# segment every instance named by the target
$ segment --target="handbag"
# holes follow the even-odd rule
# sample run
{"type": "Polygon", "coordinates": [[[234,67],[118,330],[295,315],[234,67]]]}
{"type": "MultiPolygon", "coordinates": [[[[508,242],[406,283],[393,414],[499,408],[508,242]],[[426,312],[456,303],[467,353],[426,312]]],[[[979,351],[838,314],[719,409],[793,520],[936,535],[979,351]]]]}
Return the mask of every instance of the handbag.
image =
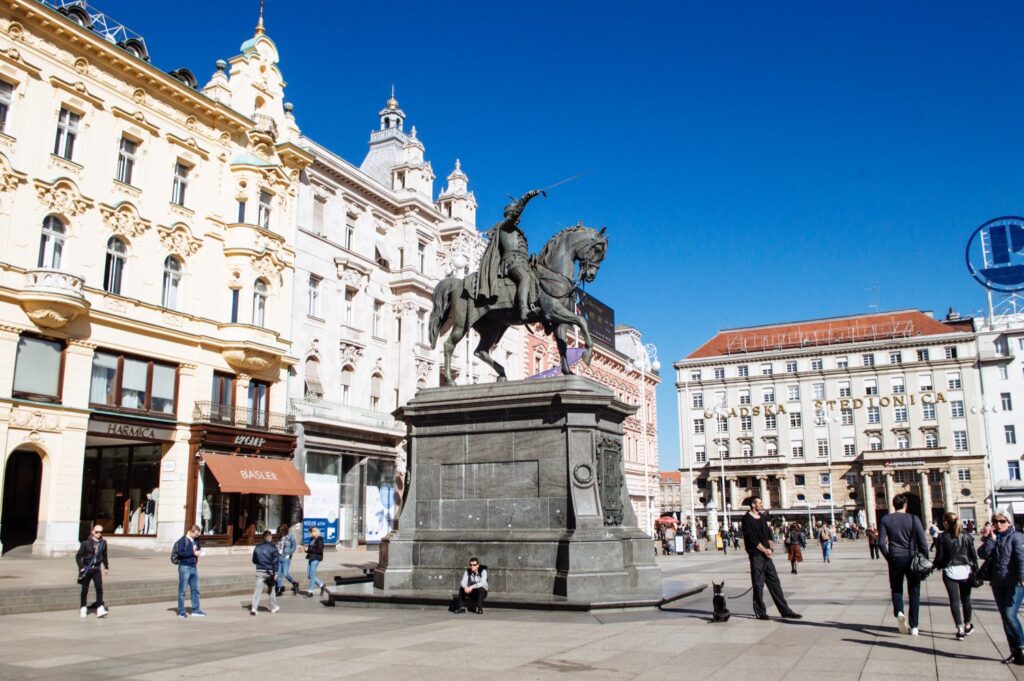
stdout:
{"type": "Polygon", "coordinates": [[[926,555],[921,553],[917,544],[916,536],[912,543],[912,555],[909,567],[909,571],[918,578],[922,580],[926,578],[934,569],[934,565],[930,558],[926,555]]]}

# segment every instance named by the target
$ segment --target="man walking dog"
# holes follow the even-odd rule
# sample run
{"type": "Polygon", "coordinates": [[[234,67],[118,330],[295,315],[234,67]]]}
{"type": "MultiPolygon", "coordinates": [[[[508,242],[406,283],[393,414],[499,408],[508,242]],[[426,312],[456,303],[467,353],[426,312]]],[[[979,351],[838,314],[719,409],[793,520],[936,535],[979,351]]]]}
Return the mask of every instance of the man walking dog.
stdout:
{"type": "Polygon", "coordinates": [[[773,563],[772,534],[766,516],[762,499],[756,495],[749,499],[750,510],[743,516],[742,529],[745,548],[749,556],[752,584],[754,613],[758,620],[769,620],[763,597],[763,589],[766,584],[770,594],[783,619],[801,619],[802,616],[793,611],[786,601],[778,574],[773,563]]]}

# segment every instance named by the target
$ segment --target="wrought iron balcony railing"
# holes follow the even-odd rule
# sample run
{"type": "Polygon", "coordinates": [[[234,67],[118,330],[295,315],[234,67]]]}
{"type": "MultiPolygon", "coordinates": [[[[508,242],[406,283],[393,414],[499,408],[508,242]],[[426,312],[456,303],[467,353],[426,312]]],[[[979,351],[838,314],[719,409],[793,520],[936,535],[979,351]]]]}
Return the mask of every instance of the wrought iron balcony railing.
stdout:
{"type": "Polygon", "coordinates": [[[251,409],[207,401],[196,401],[193,413],[193,423],[208,423],[280,433],[290,434],[294,432],[294,420],[289,416],[282,413],[251,409]]]}

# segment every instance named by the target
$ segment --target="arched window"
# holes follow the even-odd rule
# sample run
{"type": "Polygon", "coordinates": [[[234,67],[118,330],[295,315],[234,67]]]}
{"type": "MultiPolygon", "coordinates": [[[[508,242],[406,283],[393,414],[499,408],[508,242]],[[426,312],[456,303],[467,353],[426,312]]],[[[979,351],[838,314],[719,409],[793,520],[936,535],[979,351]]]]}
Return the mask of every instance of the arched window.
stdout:
{"type": "Polygon", "coordinates": [[[926,448],[938,448],[938,438],[935,432],[929,432],[925,434],[925,444],[926,448]]]}
{"type": "Polygon", "coordinates": [[[910,448],[909,436],[905,434],[898,434],[896,440],[897,444],[897,448],[902,450],[910,448]]]}
{"type": "Polygon", "coordinates": [[[347,405],[349,402],[353,374],[353,370],[351,366],[346,366],[342,369],[340,382],[341,390],[341,402],[347,405]]]}
{"type": "Polygon", "coordinates": [[[774,457],[778,456],[778,446],[774,443],[768,443],[766,447],[766,454],[770,457],[774,457]]]}
{"type": "Polygon", "coordinates": [[[752,445],[748,443],[744,443],[741,447],[742,456],[745,458],[750,458],[753,454],[752,449],[752,445]]]}
{"type": "Polygon", "coordinates": [[[375,374],[371,377],[370,396],[370,405],[372,410],[377,411],[380,409],[381,403],[381,394],[383,377],[379,374],[375,374]]]}
{"type": "Polygon", "coordinates": [[[880,438],[876,436],[869,437],[869,449],[872,451],[882,451],[882,442],[880,438]]]}
{"type": "Polygon", "coordinates": [[[320,378],[319,363],[317,357],[310,357],[306,359],[304,368],[305,388],[305,398],[319,399],[323,397],[324,392],[320,378]]]}
{"type": "Polygon", "coordinates": [[[719,458],[722,459],[729,459],[729,448],[725,445],[721,445],[718,450],[719,458]]]}
{"type": "Polygon", "coordinates": [[[107,243],[104,279],[104,290],[109,293],[120,295],[127,250],[125,243],[117,237],[111,237],[107,243]]]}
{"type": "Polygon", "coordinates": [[[169,256],[165,259],[163,270],[162,306],[172,310],[178,310],[181,302],[181,289],[182,267],[180,260],[174,256],[169,256]]]}
{"type": "Polygon", "coordinates": [[[266,308],[268,292],[268,287],[266,283],[263,279],[257,279],[254,285],[252,325],[264,327],[265,323],[266,308]]]}
{"type": "Polygon", "coordinates": [[[60,269],[62,261],[62,256],[66,238],[66,228],[63,222],[55,216],[50,215],[44,218],[40,243],[38,267],[43,268],[60,269]]]}

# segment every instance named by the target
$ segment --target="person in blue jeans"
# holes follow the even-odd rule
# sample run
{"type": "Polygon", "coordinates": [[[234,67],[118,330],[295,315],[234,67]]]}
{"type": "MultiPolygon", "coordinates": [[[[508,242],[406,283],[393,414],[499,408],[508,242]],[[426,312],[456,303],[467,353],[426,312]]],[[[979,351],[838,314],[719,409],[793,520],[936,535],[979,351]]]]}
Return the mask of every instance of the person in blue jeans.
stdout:
{"type": "Polygon", "coordinates": [[[921,579],[911,571],[910,567],[914,553],[921,553],[927,557],[929,543],[920,519],[915,515],[908,513],[906,495],[898,494],[892,498],[892,507],[894,511],[883,516],[880,522],[879,549],[888,562],[888,568],[893,611],[900,633],[918,636],[921,579]],[[909,619],[904,612],[904,580],[909,594],[909,619]]]}
{"type": "Polygon", "coordinates": [[[308,546],[304,548],[308,563],[307,574],[309,581],[309,588],[307,596],[311,598],[315,595],[315,590],[318,586],[322,589],[326,586],[317,578],[317,570],[319,565],[323,558],[324,543],[318,528],[312,527],[310,530],[311,537],[308,546]]]}
{"type": "Polygon", "coordinates": [[[287,525],[281,525],[278,530],[278,541],[279,561],[276,586],[277,590],[277,596],[280,596],[284,590],[283,582],[286,580],[291,583],[293,594],[297,596],[299,587],[299,582],[290,575],[290,566],[293,555],[297,548],[297,543],[293,536],[289,535],[289,529],[287,525]]]}
{"type": "Polygon", "coordinates": [[[190,590],[192,613],[192,617],[205,617],[206,613],[200,608],[200,601],[199,578],[197,564],[201,548],[196,540],[201,531],[199,525],[195,525],[175,543],[172,549],[172,558],[178,567],[178,597],[177,606],[179,618],[184,619],[188,617],[184,603],[186,585],[190,590]]]}
{"type": "Polygon", "coordinates": [[[1017,531],[1006,512],[998,511],[992,517],[994,532],[985,538],[983,545],[978,551],[978,555],[987,561],[993,596],[1001,617],[1011,654],[1005,661],[1024,666],[1024,632],[1018,612],[1024,599],[1024,535],[1017,531]]]}
{"type": "Polygon", "coordinates": [[[819,535],[819,539],[822,549],[823,561],[829,564],[834,538],[829,526],[822,526],[819,535]]]}

